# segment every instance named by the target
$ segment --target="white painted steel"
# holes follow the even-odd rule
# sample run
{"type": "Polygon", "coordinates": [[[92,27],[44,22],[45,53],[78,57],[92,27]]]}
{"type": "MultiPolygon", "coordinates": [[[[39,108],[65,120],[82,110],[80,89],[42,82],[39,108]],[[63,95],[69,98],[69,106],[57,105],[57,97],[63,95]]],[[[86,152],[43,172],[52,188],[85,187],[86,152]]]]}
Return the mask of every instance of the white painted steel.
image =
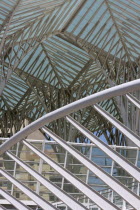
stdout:
{"type": "MultiPolygon", "coordinates": [[[[62,190],[48,180],[37,172],[30,167],[14,155],[12,153],[8,152],[6,152],[7,155],[22,167],[36,179],[43,185],[48,189],[56,196],[67,205],[74,210],[81,209],[79,210],[84,210],[86,209],[83,205],[78,202],[72,197],[62,190]]],[[[51,209],[55,209],[54,207],[51,209]]],[[[49,207],[48,207],[49,209],[51,208],[49,207]]]]}
{"type": "MultiPolygon", "coordinates": [[[[24,205],[29,206],[36,206],[37,205],[34,201],[30,200],[20,200],[24,205]]],[[[0,205],[8,205],[11,203],[5,199],[0,199],[0,205]]],[[[62,203],[63,203],[63,202],[62,201],[62,203]]]]}
{"type": "Polygon", "coordinates": [[[14,197],[12,196],[8,193],[2,189],[0,189],[0,194],[14,206],[18,209],[26,210],[30,210],[30,208],[26,206],[21,202],[14,197]]]}
{"type": "Polygon", "coordinates": [[[57,209],[53,206],[51,204],[40,197],[35,193],[25,186],[20,182],[18,181],[8,173],[2,169],[0,169],[0,174],[1,174],[8,180],[16,186],[23,192],[28,196],[37,204],[42,208],[45,210],[47,209],[52,210],[54,210],[57,209]]]}
{"type": "Polygon", "coordinates": [[[131,141],[140,148],[140,137],[137,135],[123,124],[112,116],[106,111],[101,108],[100,106],[96,105],[94,105],[95,110],[97,111],[104,117],[119,130],[131,141]]]}
{"type": "MultiPolygon", "coordinates": [[[[129,151],[129,149],[133,150],[137,150],[139,148],[135,146],[136,147],[131,146],[128,146],[124,145],[126,146],[114,145],[109,145],[109,147],[113,148],[116,147],[114,148],[124,149],[128,149],[129,151]]],[[[90,144],[83,142],[85,143],[80,142],[82,143],[76,142],[69,142],[69,141],[67,142],[71,145],[76,145],[83,146],[83,145],[88,147],[93,146],[94,148],[95,144],[92,143],[90,144]]],[[[38,140],[30,139],[26,139],[27,142],[34,143],[43,143],[44,141],[44,140],[38,140]]],[[[45,138],[45,144],[46,143],[51,144],[49,145],[53,145],[57,143],[54,141],[46,140],[45,138]]],[[[3,138],[0,138],[0,140],[3,140],[3,138]]],[[[10,138],[6,138],[6,140],[8,139],[10,138]]]]}
{"type": "Polygon", "coordinates": [[[117,163],[123,168],[133,177],[139,182],[140,182],[140,169],[134,165],[125,158],[102,141],[97,137],[94,135],[83,126],[71,117],[69,116],[67,116],[66,119],[76,128],[96,145],[103,151],[112,159],[117,163]]]}
{"type": "Polygon", "coordinates": [[[0,146],[0,155],[4,153],[4,152],[8,150],[15,144],[33,132],[46,124],[51,122],[54,120],[58,119],[67,115],[80,109],[82,109],[89,106],[97,103],[104,100],[117,96],[126,94],[126,93],[134,91],[140,89],[140,79],[139,79],[126,83],[113,87],[110,88],[86,97],[82,99],[76,101],[63,107],[56,110],[47,114],[24,128],[18,132],[14,135],[8,140],[0,146]]]}
{"type": "Polygon", "coordinates": [[[6,210],[6,208],[4,208],[1,204],[0,206],[0,210],[6,210]]]}
{"type": "Polygon", "coordinates": [[[129,100],[130,101],[139,109],[140,109],[140,101],[138,101],[135,97],[130,94],[126,94],[126,96],[129,100]]]}
{"type": "Polygon", "coordinates": [[[123,185],[109,174],[107,173],[94,163],[84,156],[79,152],[75,149],[69,145],[68,144],[68,143],[58,136],[48,129],[44,128],[42,128],[44,132],[45,132],[53,139],[64,148],[71,154],[79,161],[88,168],[110,187],[116,192],[123,198],[131,205],[135,208],[138,209],[140,209],[140,202],[139,197],[126,187],[123,185]]]}
{"type": "Polygon", "coordinates": [[[87,185],[83,182],[77,178],[71,173],[52,160],[45,154],[44,154],[41,152],[36,148],[32,145],[27,142],[28,141],[23,141],[24,144],[29,148],[43,160],[47,163],[53,168],[57,171],[64,177],[75,186],[89,198],[98,205],[102,209],[106,207],[106,209],[119,209],[114,204],[110,202],[102,196],[96,191],[92,189],[87,185]]]}

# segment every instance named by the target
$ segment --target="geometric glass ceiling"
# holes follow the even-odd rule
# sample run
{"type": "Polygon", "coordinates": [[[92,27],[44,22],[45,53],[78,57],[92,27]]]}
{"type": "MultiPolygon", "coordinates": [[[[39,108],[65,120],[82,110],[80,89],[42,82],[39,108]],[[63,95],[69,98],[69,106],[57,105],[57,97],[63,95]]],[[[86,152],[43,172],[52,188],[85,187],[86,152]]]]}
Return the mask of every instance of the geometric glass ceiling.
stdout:
{"type": "MultiPolygon", "coordinates": [[[[73,0],[2,0],[0,3],[0,80],[0,118],[4,125],[1,124],[1,132],[3,136],[13,133],[12,128],[15,127],[15,131],[19,130],[26,118],[30,122],[53,110],[78,99],[110,87],[139,78],[140,74],[140,2],[137,0],[73,0]]],[[[90,115],[91,109],[88,109],[82,112],[82,116],[83,124],[89,122],[88,127],[94,131],[100,130],[104,123],[95,118],[95,111],[92,111],[93,115],[90,115]]],[[[110,99],[101,105],[120,120],[125,120],[119,116],[121,111],[118,99],[110,99]]]]}

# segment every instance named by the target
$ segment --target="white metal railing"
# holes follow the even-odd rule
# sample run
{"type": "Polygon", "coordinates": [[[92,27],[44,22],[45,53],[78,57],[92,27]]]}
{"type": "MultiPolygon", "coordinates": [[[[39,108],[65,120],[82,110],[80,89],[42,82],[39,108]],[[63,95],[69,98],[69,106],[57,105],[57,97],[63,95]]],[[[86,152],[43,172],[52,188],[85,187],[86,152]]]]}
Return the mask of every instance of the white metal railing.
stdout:
{"type": "Polygon", "coordinates": [[[69,104],[50,113],[49,113],[28,125],[20,131],[18,132],[14,135],[7,141],[2,145],[0,147],[0,155],[2,154],[9,149],[15,144],[23,139],[27,138],[25,137],[27,136],[36,130],[49,123],[55,120],[66,116],[80,109],[90,106],[99,102],[116,96],[123,95],[136,90],[140,89],[140,79],[139,79],[126,83],[113,87],[110,88],[94,94],[69,104]]]}
{"type": "MultiPolygon", "coordinates": [[[[22,144],[26,146],[41,159],[51,166],[51,167],[71,183],[90,200],[94,203],[100,208],[105,209],[119,209],[119,205],[113,203],[114,196],[112,194],[111,199],[109,193],[107,197],[103,196],[103,193],[99,193],[95,190],[79,179],[69,171],[51,159],[44,153],[39,150],[27,141],[23,140],[28,135],[37,129],[40,128],[59,145],[68,153],[70,154],[88,169],[88,174],[90,170],[112,190],[111,194],[112,193],[116,192],[119,197],[119,201],[123,200],[123,208],[125,205],[125,200],[131,206],[136,209],[140,209],[140,200],[139,196],[130,189],[116,179],[88,158],[82,154],[67,142],[48,129],[45,125],[50,122],[57,119],[65,116],[67,121],[85,136],[112,159],[113,163],[117,163],[121,167],[136,180],[140,183],[140,169],[135,165],[131,163],[124,157],[112,148],[103,142],[84,127],[78,122],[68,115],[73,112],[91,105],[104,117],[118,129],[131,141],[139,148],[140,146],[140,137],[133,132],[113,117],[107,112],[97,105],[94,105],[96,103],[109,98],[120,95],[127,94],[127,98],[139,109],[139,101],[129,94],[128,93],[140,88],[140,79],[130,82],[114,87],[108,89],[79,100],[63,107],[46,115],[27,126],[20,131],[16,134],[2,143],[0,147],[0,153],[1,155],[5,153],[7,155],[30,174],[39,182],[57,197],[64,203],[68,206],[73,209],[87,209],[87,207],[74,198],[47,179],[38,172],[31,167],[26,163],[19,158],[15,155],[8,150],[14,145],[23,139],[22,144]]],[[[55,206],[45,200],[40,196],[27,187],[22,183],[16,180],[16,177],[12,176],[2,168],[0,170],[0,174],[8,180],[26,194],[39,206],[44,209],[55,209],[55,206]]],[[[8,194],[2,190],[3,196],[8,199],[14,206],[17,202],[19,206],[22,204],[12,197],[8,197],[8,194]]]]}
{"type": "MultiPolygon", "coordinates": [[[[116,148],[121,149],[127,150],[136,151],[136,154],[138,150],[139,152],[138,148],[134,147],[120,146],[111,145],[110,147],[114,149],[116,148]]],[[[92,148],[96,148],[95,144],[90,144],[74,143],[70,142],[69,144],[75,146],[77,145],[81,147],[86,146],[92,148]]],[[[46,145],[56,145],[56,142],[48,141],[46,141],[46,145]]],[[[34,140],[26,140],[29,142],[33,144],[34,143],[36,143],[36,141],[34,140]]],[[[110,197],[109,201],[110,199],[111,201],[114,197],[115,199],[115,194],[112,193],[110,196],[112,195],[112,198],[110,197]]],[[[38,141],[37,141],[40,146],[41,141],[43,144],[44,140],[40,140],[38,141]]],[[[92,206],[91,202],[90,205],[88,204],[85,206],[92,206]]],[[[104,195],[103,191],[100,191],[101,195],[103,193],[104,195]]],[[[136,155],[136,158],[138,158],[138,155],[136,155]]],[[[90,151],[90,150],[91,149],[87,150],[90,151]]],[[[95,203],[94,206],[96,206],[95,203]]],[[[109,198],[108,195],[107,197],[109,198]]],[[[63,204],[62,206],[64,206],[63,204]]],[[[137,160],[136,161],[137,163],[137,160]]],[[[106,190],[107,192],[107,189],[106,190]]],[[[110,192],[110,189],[109,190],[110,192]]]]}

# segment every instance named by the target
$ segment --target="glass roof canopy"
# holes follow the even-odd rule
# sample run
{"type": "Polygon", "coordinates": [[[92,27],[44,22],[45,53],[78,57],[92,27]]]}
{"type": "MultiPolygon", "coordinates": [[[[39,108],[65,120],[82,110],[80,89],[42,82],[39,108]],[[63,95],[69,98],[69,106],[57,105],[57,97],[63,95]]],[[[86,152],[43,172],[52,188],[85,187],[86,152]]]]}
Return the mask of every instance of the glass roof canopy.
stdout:
{"type": "MultiPolygon", "coordinates": [[[[5,122],[5,127],[2,131],[3,136],[7,136],[9,132],[11,136],[13,125],[16,131],[20,129],[25,119],[28,119],[30,122],[55,109],[83,97],[115,85],[119,84],[139,78],[140,52],[140,27],[139,23],[140,19],[140,2],[137,0],[73,0],[2,0],[0,4],[1,5],[0,16],[0,79],[0,114],[1,122],[5,122]]],[[[100,130],[103,126],[104,122],[100,123],[95,120],[94,125],[92,122],[95,117],[93,110],[93,115],[89,115],[91,110],[86,109],[83,114],[83,123],[90,122],[88,127],[94,131],[100,130]]],[[[119,104],[114,98],[103,103],[102,106],[107,110],[111,110],[110,112],[119,119],[123,120],[120,116],[119,104]]]]}

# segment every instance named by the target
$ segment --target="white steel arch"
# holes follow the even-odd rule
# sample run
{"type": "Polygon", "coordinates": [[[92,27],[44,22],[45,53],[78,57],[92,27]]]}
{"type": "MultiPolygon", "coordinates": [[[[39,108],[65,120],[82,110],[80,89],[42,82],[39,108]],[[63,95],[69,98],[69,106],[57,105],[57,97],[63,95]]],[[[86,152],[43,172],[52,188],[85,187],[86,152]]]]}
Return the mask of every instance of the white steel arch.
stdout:
{"type": "Polygon", "coordinates": [[[139,90],[140,86],[140,79],[136,79],[138,80],[133,81],[123,84],[110,88],[86,97],[77,101],[67,105],[52,112],[47,114],[29,125],[24,128],[20,131],[18,132],[2,145],[0,147],[0,155],[4,153],[7,150],[13,145],[23,139],[31,133],[36,130],[48,123],[52,122],[54,120],[58,119],[67,115],[78,110],[89,106],[97,103],[106,99],[108,99],[116,96],[123,95],[129,92],[136,91],[134,90],[139,90]]]}
{"type": "MultiPolygon", "coordinates": [[[[2,186],[6,191],[0,190],[1,194],[20,209],[27,207],[15,198],[25,194],[36,203],[36,208],[52,209],[59,208],[59,203],[69,208],[71,203],[73,209],[82,209],[91,208],[83,202],[93,203],[99,209],[132,208],[139,209],[140,171],[139,167],[140,141],[140,78],[140,38],[139,34],[140,30],[140,1],[135,0],[31,0],[0,0],[0,137],[8,137],[7,141],[0,139],[0,167],[2,186]],[[34,131],[39,132],[50,140],[54,137],[59,144],[52,147],[57,154],[54,158],[61,166],[52,161],[45,156],[45,143],[43,142],[42,153],[30,145],[31,157],[24,158],[24,150],[29,144],[24,140],[34,131]],[[82,167],[78,165],[76,156],[88,165],[94,168],[92,176],[98,179],[98,174],[103,185],[109,187],[107,198],[104,193],[100,194],[88,187],[88,179],[90,172],[89,166],[87,170],[86,184],[80,181],[76,176],[83,180],[79,170],[84,174],[85,166],[80,162],[82,167]],[[81,148],[82,155],[70,146],[72,141],[80,142],[93,142],[102,154],[106,155],[104,164],[112,164],[110,169],[108,165],[104,168],[96,165],[92,159],[92,147],[84,149],[83,144],[81,148]],[[51,164],[46,167],[51,173],[51,166],[57,167],[58,178],[55,178],[42,171],[44,161],[40,158],[41,154],[51,164]],[[50,191],[43,200],[44,191],[39,191],[41,185],[39,179],[46,185],[46,191],[48,183],[50,191]],[[26,178],[31,179],[33,172],[35,181],[31,180],[28,184],[24,179],[17,180],[24,177],[20,174],[25,169],[26,178]],[[77,194],[72,194],[73,198],[66,193],[68,184],[71,186],[71,193],[76,187],[77,194]],[[54,199],[59,201],[57,205],[47,202],[54,199]],[[113,144],[111,148],[98,138],[102,138],[109,144],[113,144]],[[84,155],[90,152],[90,162],[84,155]],[[124,150],[118,149],[117,145],[124,146],[124,150]],[[32,191],[37,183],[36,194],[32,191]],[[67,177],[69,177],[69,183],[64,184],[67,177]],[[83,201],[77,195],[84,195],[83,201]],[[37,161],[33,161],[37,151],[37,161]],[[69,155],[73,162],[69,165],[69,155]],[[10,180],[6,186],[5,179],[10,180]],[[66,171],[67,163],[70,171],[66,171]],[[74,185],[71,184],[70,180],[74,180],[74,185]],[[52,184],[57,180],[57,186],[52,184]],[[115,201],[119,198],[120,204],[115,201]],[[129,152],[125,147],[129,146],[129,152]],[[18,185],[19,191],[15,190],[18,185]],[[64,150],[65,155],[61,156],[64,150]],[[59,183],[62,178],[62,185],[59,183]],[[38,174],[36,171],[39,166],[38,174]],[[7,192],[11,193],[10,197],[7,192]],[[15,147],[16,152],[14,157],[15,147]]],[[[0,206],[1,210],[5,206],[0,206]]]]}
{"type": "MultiPolygon", "coordinates": [[[[140,201],[139,197],[129,189],[114,178],[106,172],[75,149],[68,144],[68,143],[48,129],[44,125],[48,123],[61,117],[65,117],[72,125],[100,148],[104,152],[129,173],[133,177],[140,182],[140,170],[135,166],[104,143],[102,142],[90,132],[71,117],[67,115],[73,112],[106,99],[131,92],[140,88],[140,79],[137,80],[108,89],[84,98],[63,107],[51,113],[47,114],[41,118],[24,128],[0,146],[1,150],[1,155],[5,153],[13,160],[22,167],[35,178],[40,182],[53,193],[68,206],[74,209],[87,209],[87,208],[63,191],[46,179],[40,174],[34,170],[21,160],[12,153],[8,151],[10,147],[14,145],[35,130],[39,128],[49,136],[53,139],[74,157],[96,175],[114,191],[119,195],[133,207],[136,209],[140,209],[140,201]]],[[[50,159],[49,158],[27,142],[23,141],[24,145],[25,145],[38,155],[66,179],[73,183],[73,185],[77,188],[82,192],[102,209],[118,209],[118,207],[90,188],[85,184],[79,180],[70,173],[50,159]]],[[[21,183],[2,169],[0,169],[0,173],[9,180],[17,186],[36,202],[40,206],[45,210],[49,205],[49,208],[55,209],[55,207],[41,199],[39,195],[34,194],[21,183]],[[37,196],[40,200],[36,201],[37,196]]],[[[94,104],[94,108],[98,110],[101,115],[105,117],[123,133],[128,137],[138,145],[139,145],[139,137],[137,136],[122,124],[98,106],[94,104]],[[134,137],[136,140],[134,141],[134,137]]],[[[11,199],[12,203],[15,204],[14,199],[11,199]]]]}

